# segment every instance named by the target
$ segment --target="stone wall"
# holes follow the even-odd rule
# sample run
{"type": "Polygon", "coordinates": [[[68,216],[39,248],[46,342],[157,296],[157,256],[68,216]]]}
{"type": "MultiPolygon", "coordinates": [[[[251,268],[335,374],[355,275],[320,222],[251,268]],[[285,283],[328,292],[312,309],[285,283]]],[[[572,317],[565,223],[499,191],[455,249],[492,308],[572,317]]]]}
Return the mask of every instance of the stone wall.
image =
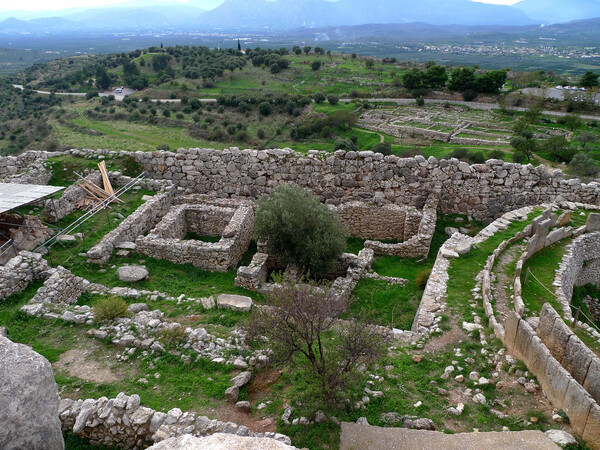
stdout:
{"type": "MultiPolygon", "coordinates": [[[[369,240],[365,242],[365,248],[373,249],[376,254],[381,254],[397,256],[405,258],[418,258],[427,257],[429,253],[431,241],[435,230],[437,218],[437,206],[438,202],[437,197],[432,195],[423,208],[421,215],[411,214],[407,214],[404,226],[404,236],[406,240],[400,243],[392,244],[369,240]]],[[[368,220],[368,216],[364,219],[368,220]]]]}
{"type": "Polygon", "coordinates": [[[556,275],[554,283],[556,290],[557,299],[563,306],[563,316],[567,319],[572,319],[570,304],[575,286],[581,286],[588,283],[600,284],[600,271],[598,271],[598,265],[594,263],[600,258],[600,232],[593,232],[581,236],[575,239],[567,248],[556,275]],[[592,264],[586,264],[590,260],[592,264]]]}
{"type": "Polygon", "coordinates": [[[371,152],[338,151],[334,153],[311,151],[306,155],[283,149],[261,151],[232,149],[223,150],[195,149],[168,152],[160,151],[151,153],[137,152],[132,155],[153,178],[171,180],[190,193],[204,193],[212,196],[253,197],[270,192],[276,185],[293,182],[312,191],[328,203],[339,204],[342,199],[371,201],[377,193],[391,203],[421,207],[432,192],[441,192],[439,210],[444,214],[467,213],[477,219],[489,221],[504,213],[525,206],[565,200],[595,204],[599,203],[600,187],[595,183],[583,184],[578,180],[563,180],[561,171],[547,173],[543,167],[506,163],[499,160],[491,160],[483,164],[470,165],[455,159],[441,160],[431,157],[400,158],[371,152]]]}
{"type": "Polygon", "coordinates": [[[46,278],[47,272],[50,268],[46,261],[39,254],[26,251],[22,251],[21,253],[13,258],[4,266],[0,268],[0,302],[13,294],[23,291],[32,281],[46,278]]]}
{"type": "Polygon", "coordinates": [[[250,431],[247,427],[230,422],[223,422],[189,412],[183,413],[180,409],[176,408],[164,413],[140,405],[140,397],[135,394],[130,396],[120,393],[116,398],[110,399],[106,397],[74,401],[69,399],[61,399],[58,417],[62,423],[62,428],[89,439],[92,445],[115,446],[128,449],[140,449],[169,438],[186,434],[194,436],[205,436],[217,433],[224,433],[245,436],[272,438],[290,445],[291,441],[286,435],[271,433],[257,433],[250,431]]]}
{"type": "MultiPolygon", "coordinates": [[[[85,189],[78,184],[73,184],[67,188],[59,199],[50,199],[46,201],[45,208],[43,214],[44,220],[54,224],[64,217],[76,210],[79,202],[86,198],[89,194],[85,189]]],[[[86,176],[85,178],[92,183],[101,186],[102,184],[102,179],[99,172],[95,172],[86,176]]]]}
{"type": "Polygon", "coordinates": [[[573,430],[582,437],[591,448],[600,450],[600,407],[597,403],[581,384],[577,382],[552,354],[537,335],[529,323],[518,316],[515,312],[511,311],[505,323],[505,332],[503,342],[509,352],[524,361],[530,371],[535,375],[546,395],[555,407],[562,409],[567,413],[573,430]]]}
{"type": "Polygon", "coordinates": [[[596,402],[600,402],[600,360],[571,330],[550,304],[546,303],[541,310],[539,324],[536,331],[541,340],[553,356],[592,397],[596,402]]]}
{"type": "Polygon", "coordinates": [[[353,201],[345,203],[333,208],[337,213],[341,223],[345,225],[350,231],[351,235],[359,238],[379,240],[393,240],[402,241],[410,239],[414,234],[409,232],[414,230],[407,226],[407,233],[405,233],[405,222],[412,223],[411,216],[417,216],[419,221],[423,214],[413,207],[402,207],[394,204],[390,204],[379,206],[375,204],[353,201]]]}
{"type": "Polygon", "coordinates": [[[184,204],[173,206],[169,212],[147,236],[138,236],[135,242],[137,252],[158,259],[165,259],[178,264],[190,263],[205,270],[224,272],[235,266],[248,247],[251,240],[254,226],[254,210],[249,206],[241,206],[236,209],[211,205],[184,204]],[[219,243],[213,243],[196,240],[183,240],[187,231],[193,231],[199,234],[212,236],[221,235],[219,243]]]}
{"type": "Polygon", "coordinates": [[[42,151],[28,151],[15,156],[10,156],[0,157],[0,182],[8,182],[32,184],[47,184],[52,175],[45,170],[44,161],[50,157],[59,155],[62,153],[53,153],[42,151]]]}
{"type": "Polygon", "coordinates": [[[117,228],[105,235],[101,241],[87,252],[89,262],[100,264],[105,264],[110,258],[114,249],[120,244],[124,242],[134,242],[138,236],[142,235],[150,231],[161,219],[172,205],[174,193],[174,189],[171,188],[167,193],[157,195],[143,204],[132,214],[124,220],[121,223],[117,228]]]}
{"type": "Polygon", "coordinates": [[[44,275],[49,275],[42,286],[28,303],[20,309],[32,315],[41,315],[45,313],[51,313],[52,305],[63,304],[71,304],[76,303],[81,294],[90,287],[90,282],[80,277],[75,276],[73,273],[61,266],[57,268],[48,270],[44,275]]]}

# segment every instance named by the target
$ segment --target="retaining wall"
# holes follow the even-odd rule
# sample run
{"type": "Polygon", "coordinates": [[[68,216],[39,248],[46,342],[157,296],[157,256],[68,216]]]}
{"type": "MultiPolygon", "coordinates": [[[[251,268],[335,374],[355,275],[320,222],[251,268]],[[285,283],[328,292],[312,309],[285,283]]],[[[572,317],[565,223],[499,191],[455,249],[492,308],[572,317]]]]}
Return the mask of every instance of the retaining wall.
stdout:
{"type": "Polygon", "coordinates": [[[549,175],[542,166],[536,168],[494,160],[482,164],[470,165],[455,159],[439,160],[433,157],[398,158],[392,155],[385,156],[371,152],[338,151],[334,153],[311,151],[306,155],[283,149],[261,151],[232,149],[223,150],[197,149],[181,149],[176,152],[159,151],[151,153],[137,152],[132,154],[152,178],[172,180],[189,193],[204,193],[212,196],[253,197],[270,192],[277,185],[293,182],[312,191],[328,203],[338,204],[343,200],[372,200],[376,193],[391,203],[421,207],[432,192],[441,192],[439,210],[444,214],[467,213],[478,219],[489,221],[506,212],[528,205],[535,205],[550,201],[566,200],[594,204],[599,204],[600,187],[595,183],[583,184],[578,180],[563,180],[560,170],[549,175]]]}
{"type": "Polygon", "coordinates": [[[530,371],[535,375],[546,395],[555,407],[562,409],[567,413],[573,430],[583,438],[592,449],[600,449],[600,406],[585,389],[560,363],[551,353],[529,324],[518,316],[515,312],[511,311],[505,323],[505,332],[503,342],[509,352],[524,361],[530,371]]]}

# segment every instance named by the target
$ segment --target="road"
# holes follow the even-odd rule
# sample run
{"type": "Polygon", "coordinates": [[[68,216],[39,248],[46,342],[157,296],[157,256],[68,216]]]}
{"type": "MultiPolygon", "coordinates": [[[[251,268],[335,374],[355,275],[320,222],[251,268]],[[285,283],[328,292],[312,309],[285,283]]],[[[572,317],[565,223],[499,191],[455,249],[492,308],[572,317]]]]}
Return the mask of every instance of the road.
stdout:
{"type": "MultiPolygon", "coordinates": [[[[454,100],[426,99],[425,103],[442,104],[450,104],[467,106],[474,109],[489,110],[501,108],[497,103],[470,102],[454,100]]],[[[365,98],[361,100],[376,103],[394,103],[398,105],[415,105],[415,99],[399,98],[365,98]]],[[[121,101],[127,96],[137,91],[128,88],[124,88],[122,93],[116,93],[113,91],[106,91],[99,93],[99,97],[106,97],[110,95],[114,95],[116,101],[121,101]]],[[[571,113],[544,110],[541,114],[552,116],[561,117],[569,115],[571,113]]],[[[182,99],[151,99],[152,102],[171,103],[180,103],[182,99]]],[[[578,117],[587,120],[600,120],[600,115],[587,115],[585,114],[578,117]]],[[[55,95],[72,96],[84,97],[86,93],[66,93],[56,92],[55,95]]],[[[523,112],[529,109],[520,107],[507,107],[507,110],[523,112]]],[[[198,101],[212,103],[218,100],[214,98],[202,98],[198,101]]],[[[34,90],[34,92],[45,95],[51,95],[49,91],[34,90]]],[[[343,103],[351,103],[355,99],[339,99],[343,103]]],[[[14,88],[23,90],[25,86],[17,84],[13,84],[14,88]]]]}

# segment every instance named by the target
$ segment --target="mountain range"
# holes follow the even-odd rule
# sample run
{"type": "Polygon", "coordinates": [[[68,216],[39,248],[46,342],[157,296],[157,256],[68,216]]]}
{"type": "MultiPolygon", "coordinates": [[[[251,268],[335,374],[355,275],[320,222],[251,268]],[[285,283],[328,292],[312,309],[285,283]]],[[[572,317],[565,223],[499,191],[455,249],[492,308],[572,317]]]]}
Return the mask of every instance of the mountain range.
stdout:
{"type": "Polygon", "coordinates": [[[369,24],[405,24],[418,22],[438,26],[449,24],[467,26],[518,26],[559,23],[567,21],[600,17],[600,0],[523,0],[512,6],[497,5],[465,0],[365,0],[226,0],[212,10],[201,9],[205,0],[191,0],[184,4],[175,1],[133,0],[123,4],[93,8],[75,8],[59,11],[33,13],[0,11],[0,35],[79,33],[98,30],[139,31],[175,30],[204,32],[213,30],[274,31],[324,27],[351,26],[369,24]]]}

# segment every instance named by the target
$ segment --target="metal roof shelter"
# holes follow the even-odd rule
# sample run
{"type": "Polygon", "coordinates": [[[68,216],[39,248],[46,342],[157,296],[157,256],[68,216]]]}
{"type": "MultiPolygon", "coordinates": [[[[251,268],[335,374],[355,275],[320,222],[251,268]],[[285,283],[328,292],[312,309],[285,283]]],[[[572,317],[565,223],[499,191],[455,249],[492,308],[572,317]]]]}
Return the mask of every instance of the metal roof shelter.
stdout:
{"type": "Polygon", "coordinates": [[[0,213],[3,213],[33,202],[60,191],[65,187],[26,184],[8,183],[0,183],[0,213]]]}

